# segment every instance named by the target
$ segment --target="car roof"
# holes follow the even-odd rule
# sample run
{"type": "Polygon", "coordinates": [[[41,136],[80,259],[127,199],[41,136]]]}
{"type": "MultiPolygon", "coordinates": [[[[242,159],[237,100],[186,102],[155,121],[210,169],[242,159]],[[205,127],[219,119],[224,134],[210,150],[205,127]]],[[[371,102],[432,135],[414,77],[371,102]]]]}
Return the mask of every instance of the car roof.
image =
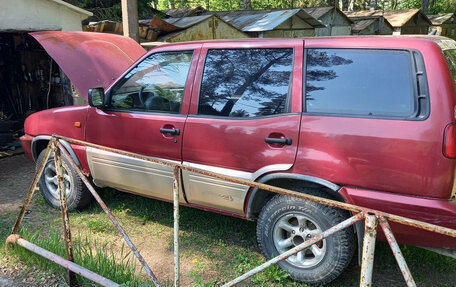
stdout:
{"type": "MultiPolygon", "coordinates": [[[[210,44],[211,48],[223,48],[226,46],[234,47],[238,43],[244,48],[246,43],[268,43],[268,46],[275,45],[278,47],[285,46],[289,46],[290,42],[296,43],[296,39],[304,41],[306,47],[331,47],[336,48],[341,47],[363,48],[361,47],[372,48],[389,48],[412,49],[418,49],[419,47],[435,43],[442,49],[456,48],[456,41],[445,37],[430,35],[374,35],[367,35],[365,36],[334,36],[318,37],[296,38],[251,38],[223,40],[202,40],[185,42],[169,43],[159,46],[160,50],[165,50],[169,47],[178,48],[180,47],[184,49],[189,46],[210,44]]],[[[150,50],[148,54],[153,53],[155,48],[150,50]]]]}

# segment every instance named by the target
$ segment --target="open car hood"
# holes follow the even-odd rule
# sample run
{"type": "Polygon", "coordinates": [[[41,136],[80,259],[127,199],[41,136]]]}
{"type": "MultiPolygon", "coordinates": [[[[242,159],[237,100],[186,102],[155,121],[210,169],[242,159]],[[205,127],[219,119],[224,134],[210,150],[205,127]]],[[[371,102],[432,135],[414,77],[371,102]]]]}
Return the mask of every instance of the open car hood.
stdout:
{"type": "Polygon", "coordinates": [[[137,60],[147,52],[136,42],[130,38],[112,34],[87,32],[75,32],[45,31],[30,33],[56,62],[85,99],[87,101],[89,89],[99,87],[107,88],[137,60]]]}

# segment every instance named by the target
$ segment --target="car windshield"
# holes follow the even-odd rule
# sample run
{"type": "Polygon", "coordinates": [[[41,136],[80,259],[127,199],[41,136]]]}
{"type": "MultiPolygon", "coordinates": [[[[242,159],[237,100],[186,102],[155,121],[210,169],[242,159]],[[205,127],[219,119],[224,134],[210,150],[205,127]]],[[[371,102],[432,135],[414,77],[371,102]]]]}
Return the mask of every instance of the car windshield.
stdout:
{"type": "Polygon", "coordinates": [[[444,50],[443,52],[450,68],[450,70],[452,74],[455,85],[456,85],[456,49],[452,49],[450,50],[444,50]]]}

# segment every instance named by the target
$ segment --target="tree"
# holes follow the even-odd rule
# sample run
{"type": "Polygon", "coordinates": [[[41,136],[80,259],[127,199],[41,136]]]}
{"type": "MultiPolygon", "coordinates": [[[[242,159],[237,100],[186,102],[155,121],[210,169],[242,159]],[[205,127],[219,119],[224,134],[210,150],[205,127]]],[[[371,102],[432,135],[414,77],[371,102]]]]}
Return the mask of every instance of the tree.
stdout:
{"type": "Polygon", "coordinates": [[[422,8],[425,14],[428,14],[429,8],[429,0],[422,0],[422,8]]]}
{"type": "Polygon", "coordinates": [[[321,90],[325,90],[325,87],[317,85],[321,82],[334,79],[338,76],[336,72],[330,68],[337,66],[344,65],[348,65],[354,62],[350,59],[346,59],[342,57],[328,54],[328,52],[324,51],[313,50],[309,50],[307,57],[307,65],[308,67],[306,89],[306,99],[314,99],[312,92],[321,90]]]}
{"type": "Polygon", "coordinates": [[[242,9],[245,10],[250,10],[252,9],[252,5],[251,0],[242,0],[242,9]]]}
{"type": "Polygon", "coordinates": [[[174,0],[167,0],[168,4],[168,9],[174,9],[175,7],[174,0]]]}
{"type": "MultiPolygon", "coordinates": [[[[87,10],[93,13],[95,15],[89,20],[92,21],[108,20],[117,21],[122,21],[121,4],[121,0],[65,0],[74,5],[87,10]]],[[[150,18],[156,14],[151,8],[155,8],[158,6],[158,2],[163,0],[137,0],[138,4],[138,15],[140,19],[150,18]],[[154,3],[157,5],[154,7],[154,3]]]]}
{"type": "MultiPolygon", "coordinates": [[[[370,5],[370,10],[376,10],[377,8],[377,0],[370,0],[369,7],[370,5]]],[[[427,0],[422,0],[425,1],[427,0]]]]}
{"type": "MultiPolygon", "coordinates": [[[[159,10],[166,10],[172,8],[176,8],[199,5],[211,11],[219,11],[249,9],[274,9],[298,7],[307,7],[338,6],[340,1],[342,10],[364,10],[373,7],[388,10],[421,8],[431,14],[436,14],[454,12],[456,5],[456,0],[351,0],[183,0],[179,1],[175,0],[138,0],[139,18],[150,18],[152,11],[152,7],[159,10]]],[[[120,0],[67,0],[67,2],[90,11],[94,13],[95,17],[89,20],[108,20],[121,21],[121,15],[120,0]]]]}
{"type": "Polygon", "coordinates": [[[277,111],[285,108],[286,95],[288,91],[287,83],[290,79],[293,50],[289,49],[259,49],[255,50],[212,50],[207,57],[201,90],[200,103],[200,112],[204,114],[230,116],[256,116],[273,114],[277,111]]]}
{"type": "Polygon", "coordinates": [[[347,0],[342,0],[342,7],[339,7],[342,9],[340,10],[347,11],[349,6],[349,1],[347,0]]]}

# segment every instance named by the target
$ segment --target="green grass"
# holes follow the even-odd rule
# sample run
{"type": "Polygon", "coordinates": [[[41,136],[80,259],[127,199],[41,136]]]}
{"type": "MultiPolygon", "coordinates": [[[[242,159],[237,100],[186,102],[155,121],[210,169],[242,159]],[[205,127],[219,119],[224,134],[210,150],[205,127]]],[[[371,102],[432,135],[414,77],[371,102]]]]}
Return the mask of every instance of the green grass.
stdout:
{"type": "MultiPolygon", "coordinates": [[[[193,263],[191,272],[185,275],[192,285],[198,287],[218,286],[265,262],[265,258],[259,252],[255,236],[255,223],[244,220],[185,207],[180,207],[180,243],[181,257],[193,263]]],[[[121,260],[127,253],[121,246],[115,229],[102,209],[95,203],[83,211],[70,213],[70,219],[75,241],[75,256],[80,253],[81,257],[74,258],[83,266],[97,272],[107,271],[103,275],[117,282],[130,282],[128,286],[141,286],[141,280],[137,277],[138,270],[134,269],[136,259],[128,256],[121,260]]],[[[172,252],[173,204],[105,189],[101,194],[106,203],[135,243],[134,238],[151,239],[158,238],[165,242],[165,248],[172,252]]],[[[456,260],[415,247],[400,246],[415,279],[420,286],[439,286],[456,287],[454,281],[456,277],[456,260]]],[[[61,222],[59,212],[51,209],[38,197],[35,201],[35,210],[31,213],[41,218],[44,223],[40,228],[49,228],[49,225],[57,226],[56,233],[49,233],[50,238],[43,238],[31,232],[36,223],[25,222],[27,236],[37,236],[32,240],[38,240],[38,244],[59,254],[64,254],[64,245],[57,232],[61,222]]],[[[388,286],[389,282],[382,285],[384,277],[392,278],[400,287],[403,283],[401,275],[387,243],[379,242],[376,248],[374,271],[374,282],[378,286],[388,286]]],[[[288,275],[277,267],[273,266],[249,279],[240,286],[306,286],[291,280],[288,275]]],[[[359,286],[359,268],[354,257],[353,262],[340,278],[326,286],[359,286]]],[[[4,226],[11,227],[16,214],[0,215],[5,220],[0,227],[0,248],[9,231],[5,232],[4,226]]],[[[21,258],[28,264],[37,265],[46,270],[62,271],[43,262],[33,262],[29,253],[21,253],[21,258]]],[[[165,282],[165,286],[172,286],[171,282],[165,282]]]]}
{"type": "MultiPolygon", "coordinates": [[[[84,267],[116,282],[122,283],[122,286],[128,287],[147,286],[152,286],[141,282],[131,252],[123,244],[119,251],[113,249],[106,243],[101,243],[94,240],[89,236],[84,235],[73,236],[73,246],[74,262],[84,267]]],[[[20,233],[23,238],[62,257],[66,258],[65,246],[61,235],[56,230],[52,230],[44,236],[39,232],[33,232],[23,228],[20,233]]],[[[14,246],[11,251],[14,255],[19,257],[27,266],[33,266],[51,273],[64,273],[64,269],[60,266],[29,251],[19,246],[14,246]]],[[[83,286],[97,286],[97,285],[78,275],[78,282],[83,286]]]]}

